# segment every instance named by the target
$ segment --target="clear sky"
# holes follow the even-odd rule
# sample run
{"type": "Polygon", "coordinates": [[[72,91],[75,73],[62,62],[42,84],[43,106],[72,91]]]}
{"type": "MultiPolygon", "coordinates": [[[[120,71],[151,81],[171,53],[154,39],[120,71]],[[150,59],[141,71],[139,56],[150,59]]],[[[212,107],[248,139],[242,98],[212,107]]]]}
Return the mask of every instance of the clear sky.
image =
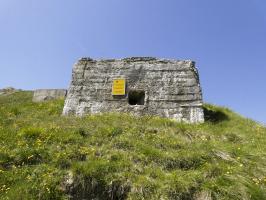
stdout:
{"type": "Polygon", "coordinates": [[[150,56],[175,59],[191,59],[196,61],[199,70],[205,102],[226,106],[241,114],[266,124],[266,0],[260,0],[38,0],[0,0],[0,88],[8,86],[25,89],[50,88],[67,88],[70,84],[72,65],[81,57],[104,58],[118,58],[134,56],[150,56]]]}

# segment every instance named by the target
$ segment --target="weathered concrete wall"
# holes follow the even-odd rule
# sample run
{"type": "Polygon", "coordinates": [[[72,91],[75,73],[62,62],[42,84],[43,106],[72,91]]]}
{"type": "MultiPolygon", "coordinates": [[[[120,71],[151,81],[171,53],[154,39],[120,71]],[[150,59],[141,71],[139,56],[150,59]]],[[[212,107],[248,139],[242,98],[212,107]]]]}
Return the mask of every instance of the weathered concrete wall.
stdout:
{"type": "Polygon", "coordinates": [[[198,73],[195,67],[195,63],[191,61],[184,61],[170,60],[143,57],[139,58],[129,58],[118,60],[93,60],[89,58],[81,58],[74,66],[72,76],[72,80],[65,103],[63,115],[72,114],[81,116],[87,113],[116,112],[134,113],[140,115],[146,114],[151,115],[156,115],[175,119],[179,121],[185,121],[193,123],[204,122],[204,116],[202,106],[202,95],[198,73]],[[126,96],[112,96],[112,84],[114,78],[126,78],[126,96]],[[144,105],[130,105],[128,101],[128,96],[130,90],[145,91],[144,105]]]}
{"type": "Polygon", "coordinates": [[[33,98],[33,102],[40,102],[54,99],[65,98],[67,93],[67,90],[63,89],[37,89],[39,90],[35,90],[34,93],[33,98]]]}

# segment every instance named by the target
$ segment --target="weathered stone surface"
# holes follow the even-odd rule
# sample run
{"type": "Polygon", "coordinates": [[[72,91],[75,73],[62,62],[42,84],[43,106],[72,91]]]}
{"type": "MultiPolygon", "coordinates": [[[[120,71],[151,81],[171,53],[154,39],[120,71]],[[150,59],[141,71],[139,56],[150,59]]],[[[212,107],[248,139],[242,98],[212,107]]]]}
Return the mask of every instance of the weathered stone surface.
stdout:
{"type": "Polygon", "coordinates": [[[54,99],[65,98],[67,93],[67,90],[63,89],[37,89],[39,90],[35,90],[34,93],[33,98],[33,102],[41,102],[54,99]]]}
{"type": "Polygon", "coordinates": [[[16,92],[21,91],[20,89],[16,89],[12,87],[5,87],[7,88],[0,89],[0,95],[7,95],[12,94],[16,92]]]}
{"type": "Polygon", "coordinates": [[[130,58],[115,60],[94,60],[90,58],[82,58],[73,66],[72,80],[65,103],[63,115],[73,114],[81,116],[88,113],[119,112],[133,113],[139,115],[147,114],[150,115],[156,115],[175,119],[179,121],[184,121],[194,123],[199,123],[204,121],[202,105],[202,94],[197,70],[193,61],[184,61],[160,59],[145,57],[139,57],[135,58],[130,58]],[[112,96],[112,88],[113,80],[117,78],[122,78],[126,79],[126,95],[122,96],[112,96]],[[144,105],[130,105],[131,100],[130,91],[143,91],[145,95],[143,98],[144,105]]]}
{"type": "Polygon", "coordinates": [[[208,191],[203,191],[199,192],[195,194],[193,199],[196,200],[212,200],[211,193],[208,191]]]}

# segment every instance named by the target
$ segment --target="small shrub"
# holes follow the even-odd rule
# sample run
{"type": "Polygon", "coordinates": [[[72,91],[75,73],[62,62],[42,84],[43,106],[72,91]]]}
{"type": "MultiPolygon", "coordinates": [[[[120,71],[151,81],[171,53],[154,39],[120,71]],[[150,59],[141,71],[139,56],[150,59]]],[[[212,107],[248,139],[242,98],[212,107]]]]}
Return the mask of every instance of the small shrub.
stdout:
{"type": "Polygon", "coordinates": [[[242,140],[242,138],[236,134],[232,133],[227,133],[229,134],[225,134],[225,136],[229,142],[236,143],[240,143],[242,140]]]}
{"type": "Polygon", "coordinates": [[[11,113],[12,113],[16,116],[20,115],[21,113],[19,109],[20,108],[15,107],[11,109],[11,113]]]}
{"type": "Polygon", "coordinates": [[[28,128],[24,128],[20,131],[19,136],[23,137],[24,139],[28,139],[37,140],[35,139],[39,138],[43,131],[43,129],[35,127],[26,127],[28,128]]]}
{"type": "Polygon", "coordinates": [[[194,170],[198,168],[204,164],[206,162],[205,159],[199,156],[194,156],[192,157],[185,157],[169,158],[165,160],[164,165],[166,170],[174,170],[178,169],[185,170],[194,170]]]}

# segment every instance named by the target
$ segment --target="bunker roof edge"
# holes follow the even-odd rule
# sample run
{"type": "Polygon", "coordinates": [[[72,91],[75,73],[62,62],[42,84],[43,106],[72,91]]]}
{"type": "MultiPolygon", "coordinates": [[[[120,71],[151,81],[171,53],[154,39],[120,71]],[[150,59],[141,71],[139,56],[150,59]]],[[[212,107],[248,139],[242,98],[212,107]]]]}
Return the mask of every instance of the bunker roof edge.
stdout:
{"type": "Polygon", "coordinates": [[[149,61],[173,62],[181,62],[194,63],[195,65],[195,62],[191,60],[186,60],[168,59],[164,58],[148,57],[130,57],[114,59],[102,58],[98,59],[94,59],[90,57],[83,57],[78,60],[78,64],[80,62],[110,62],[121,61],[130,62],[149,61]]]}

